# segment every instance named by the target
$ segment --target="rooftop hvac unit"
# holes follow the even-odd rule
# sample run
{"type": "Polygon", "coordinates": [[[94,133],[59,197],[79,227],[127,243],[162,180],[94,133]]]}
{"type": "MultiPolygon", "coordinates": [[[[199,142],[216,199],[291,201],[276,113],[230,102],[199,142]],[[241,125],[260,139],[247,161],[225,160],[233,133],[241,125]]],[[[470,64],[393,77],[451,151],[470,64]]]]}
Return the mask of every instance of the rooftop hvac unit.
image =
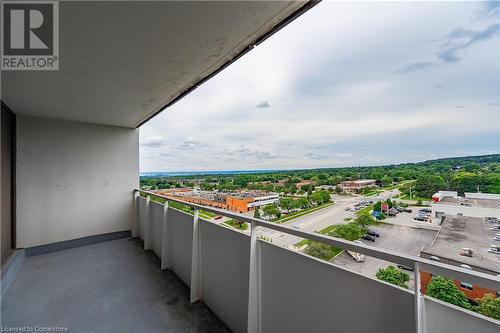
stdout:
{"type": "Polygon", "coordinates": [[[461,253],[460,251],[460,255],[470,257],[474,256],[473,255],[473,249],[471,248],[462,248],[461,253]]]}

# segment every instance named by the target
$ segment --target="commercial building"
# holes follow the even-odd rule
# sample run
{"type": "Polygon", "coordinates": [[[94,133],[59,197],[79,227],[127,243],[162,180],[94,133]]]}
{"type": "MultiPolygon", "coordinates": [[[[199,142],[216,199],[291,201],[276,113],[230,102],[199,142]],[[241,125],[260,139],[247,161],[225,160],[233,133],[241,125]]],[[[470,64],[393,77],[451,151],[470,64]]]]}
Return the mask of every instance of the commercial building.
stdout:
{"type": "Polygon", "coordinates": [[[254,210],[255,208],[260,206],[274,203],[279,201],[279,195],[274,193],[270,193],[262,191],[245,191],[234,193],[224,193],[216,191],[204,191],[182,188],[184,189],[177,189],[157,190],[156,193],[172,198],[178,199],[183,201],[202,205],[234,211],[242,213],[254,210]]]}
{"type": "MultiPolygon", "coordinates": [[[[444,215],[443,222],[441,228],[430,245],[424,247],[420,253],[420,257],[463,268],[495,276],[500,275],[500,251],[496,252],[496,247],[500,246],[500,242],[494,240],[496,233],[500,231],[493,231],[495,223],[490,223],[482,218],[453,215],[444,215]]],[[[500,290],[494,290],[466,281],[454,280],[454,282],[461,291],[472,301],[483,296],[484,294],[489,293],[496,295],[500,290]]],[[[427,272],[421,272],[421,291],[425,294],[428,283],[431,281],[433,275],[427,272]]]]}
{"type": "Polygon", "coordinates": [[[481,218],[488,217],[493,217],[500,218],[500,194],[474,193],[465,193],[463,197],[459,196],[456,191],[439,191],[432,196],[431,208],[432,212],[431,219],[433,224],[439,224],[443,215],[458,215],[481,218]]]}
{"type": "Polygon", "coordinates": [[[375,187],[376,185],[376,180],[370,179],[365,179],[363,180],[342,181],[339,185],[343,192],[348,193],[357,193],[361,191],[362,189],[370,187],[375,187]]]}

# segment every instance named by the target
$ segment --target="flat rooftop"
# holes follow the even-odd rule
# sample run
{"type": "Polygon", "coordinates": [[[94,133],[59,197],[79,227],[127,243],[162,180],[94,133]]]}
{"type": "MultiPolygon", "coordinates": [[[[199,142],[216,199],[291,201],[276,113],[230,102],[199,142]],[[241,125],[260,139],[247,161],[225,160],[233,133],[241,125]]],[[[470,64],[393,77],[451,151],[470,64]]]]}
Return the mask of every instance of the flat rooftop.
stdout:
{"type": "Polygon", "coordinates": [[[488,208],[495,208],[500,209],[500,200],[494,199],[484,199],[462,198],[456,198],[445,196],[440,201],[434,204],[443,204],[461,206],[481,207],[488,208]]]}
{"type": "Polygon", "coordinates": [[[431,245],[425,246],[421,251],[427,254],[436,256],[442,259],[446,259],[495,272],[500,275],[500,255],[488,252],[490,245],[496,243],[493,239],[495,232],[491,230],[492,225],[480,218],[467,217],[463,216],[447,215],[440,229],[431,245]],[[471,248],[474,250],[473,257],[460,256],[460,253],[463,248],[471,248]]]}

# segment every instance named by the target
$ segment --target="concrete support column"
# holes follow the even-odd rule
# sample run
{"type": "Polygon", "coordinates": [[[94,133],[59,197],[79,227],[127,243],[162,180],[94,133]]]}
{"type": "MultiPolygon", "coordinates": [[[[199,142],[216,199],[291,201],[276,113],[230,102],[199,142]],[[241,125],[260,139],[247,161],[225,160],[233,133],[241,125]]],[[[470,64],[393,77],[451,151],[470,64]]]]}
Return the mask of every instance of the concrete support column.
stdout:
{"type": "Polygon", "coordinates": [[[201,299],[201,261],[200,248],[201,250],[200,242],[199,219],[199,210],[194,208],[193,229],[192,256],[191,276],[190,291],[190,302],[192,303],[197,301],[201,299]]]}
{"type": "Polygon", "coordinates": [[[151,219],[151,198],[149,194],[146,198],[146,207],[145,211],[144,228],[144,250],[148,250],[151,249],[152,245],[151,236],[152,236],[151,219]]]}
{"type": "Polygon", "coordinates": [[[257,231],[258,227],[255,223],[251,223],[251,230],[250,253],[249,285],[248,308],[248,316],[247,333],[259,333],[262,331],[261,318],[261,302],[262,304],[261,295],[261,260],[260,245],[257,239],[257,231]]]}
{"type": "Polygon", "coordinates": [[[161,253],[161,269],[163,270],[168,269],[172,268],[171,267],[168,248],[168,215],[169,205],[168,201],[165,201],[164,205],[162,221],[162,239],[161,246],[162,244],[161,253]]]}

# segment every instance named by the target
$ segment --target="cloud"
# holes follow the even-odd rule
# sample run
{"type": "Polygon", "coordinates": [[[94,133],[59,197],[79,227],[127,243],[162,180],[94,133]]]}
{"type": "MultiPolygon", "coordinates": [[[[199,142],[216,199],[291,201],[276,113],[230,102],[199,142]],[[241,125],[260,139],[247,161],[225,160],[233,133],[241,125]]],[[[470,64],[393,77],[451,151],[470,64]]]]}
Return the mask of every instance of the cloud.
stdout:
{"type": "Polygon", "coordinates": [[[327,158],[327,156],[323,154],[313,153],[314,152],[310,152],[303,155],[306,157],[315,160],[322,160],[327,158]]]}
{"type": "Polygon", "coordinates": [[[462,109],[467,108],[467,105],[456,105],[455,108],[458,109],[462,109]]]}
{"type": "Polygon", "coordinates": [[[496,0],[494,1],[489,1],[483,2],[483,7],[480,9],[479,13],[479,17],[483,19],[492,18],[498,18],[498,15],[500,15],[500,1],[496,0]]]}
{"type": "Polygon", "coordinates": [[[293,22],[164,112],[140,128],[141,156],[140,171],[286,169],[386,164],[417,161],[431,158],[457,155],[458,150],[472,155],[482,150],[498,151],[498,105],[488,104],[499,101],[499,87],[498,37],[488,38],[454,54],[465,59],[450,66],[436,55],[443,45],[450,47],[478,39],[477,32],[484,30],[495,21],[475,19],[482,4],[471,2],[331,2],[325,1],[293,22]],[[266,101],[270,109],[254,109],[266,101]],[[427,133],[416,141],[414,133],[427,133]],[[165,138],[155,142],[151,137],[165,138]],[[365,29],[368,20],[371,29],[365,29]],[[454,108],[463,104],[467,108],[454,108]]]}
{"type": "Polygon", "coordinates": [[[500,32],[500,23],[492,24],[481,30],[469,30],[461,28],[455,29],[448,34],[446,41],[438,52],[438,57],[446,63],[457,63],[460,59],[459,54],[464,50],[482,41],[488,40],[496,35],[500,32]]]}
{"type": "Polygon", "coordinates": [[[146,140],[141,140],[141,141],[140,145],[143,146],[152,148],[156,148],[161,147],[166,145],[166,142],[164,137],[160,136],[152,136],[145,139],[146,140]]]}
{"type": "Polygon", "coordinates": [[[396,74],[405,74],[418,71],[423,69],[427,69],[435,66],[435,64],[431,62],[421,61],[423,62],[414,62],[403,66],[399,68],[394,71],[396,74]]]}
{"type": "Polygon", "coordinates": [[[191,150],[196,149],[194,148],[200,144],[200,143],[193,138],[191,137],[189,137],[185,139],[181,145],[176,148],[179,150],[191,150]]]}
{"type": "Polygon", "coordinates": [[[268,108],[270,107],[270,103],[266,100],[263,101],[259,103],[254,107],[258,108],[268,108]]]}

